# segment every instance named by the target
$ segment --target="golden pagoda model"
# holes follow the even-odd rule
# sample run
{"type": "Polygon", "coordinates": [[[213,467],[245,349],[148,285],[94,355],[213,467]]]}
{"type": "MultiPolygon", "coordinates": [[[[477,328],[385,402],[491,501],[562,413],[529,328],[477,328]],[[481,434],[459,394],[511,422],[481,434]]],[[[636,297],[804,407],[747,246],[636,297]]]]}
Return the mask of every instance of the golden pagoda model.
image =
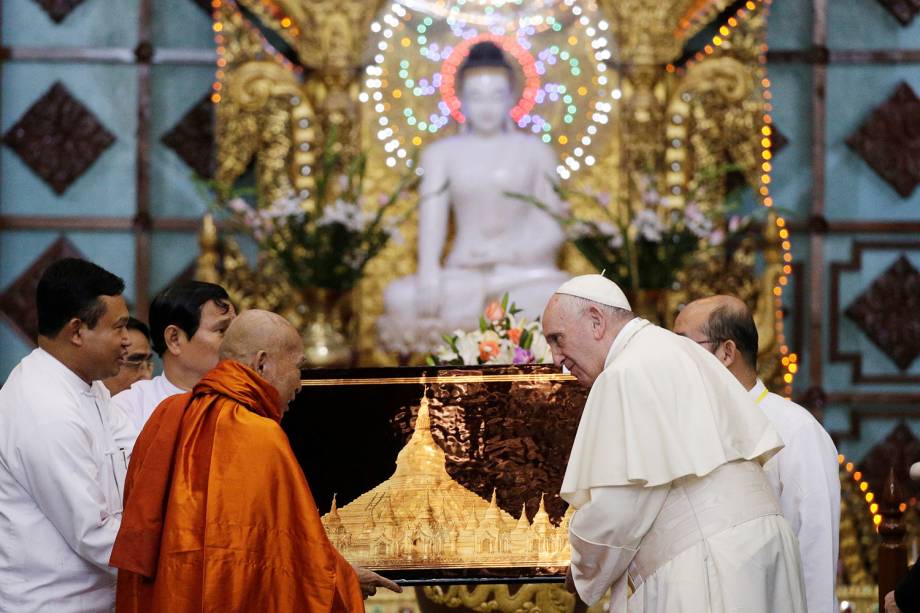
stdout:
{"type": "Polygon", "coordinates": [[[349,562],[374,569],[541,567],[566,566],[571,558],[568,537],[569,510],[558,527],[552,524],[541,497],[540,507],[532,522],[528,521],[525,507],[517,520],[497,506],[495,491],[489,503],[452,479],[445,468],[445,454],[432,437],[427,390],[421,400],[414,433],[397,457],[395,473],[388,479],[339,510],[334,497],[331,510],[322,519],[330,539],[349,562]]]}

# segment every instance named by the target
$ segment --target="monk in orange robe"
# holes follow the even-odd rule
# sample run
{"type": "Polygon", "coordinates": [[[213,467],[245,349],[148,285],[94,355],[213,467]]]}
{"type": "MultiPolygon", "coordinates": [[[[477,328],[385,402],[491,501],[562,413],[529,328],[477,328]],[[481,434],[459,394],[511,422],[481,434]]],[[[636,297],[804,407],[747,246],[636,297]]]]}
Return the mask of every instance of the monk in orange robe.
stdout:
{"type": "Polygon", "coordinates": [[[305,477],[278,422],[299,389],[303,347],[297,331],[281,316],[264,311],[245,311],[231,324],[221,346],[221,362],[201,379],[192,392],[168,398],[155,410],[136,442],[126,479],[124,513],[109,564],[118,568],[116,607],[119,613],[280,612],[363,612],[363,598],[381,586],[401,592],[397,585],[369,571],[350,566],[328,540],[305,477]]]}

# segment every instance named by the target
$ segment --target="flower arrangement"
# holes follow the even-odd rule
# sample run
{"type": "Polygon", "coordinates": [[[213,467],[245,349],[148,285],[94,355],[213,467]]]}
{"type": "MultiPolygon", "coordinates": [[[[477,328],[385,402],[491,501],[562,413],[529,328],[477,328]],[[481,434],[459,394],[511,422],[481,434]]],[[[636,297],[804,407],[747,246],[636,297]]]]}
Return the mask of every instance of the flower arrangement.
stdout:
{"type": "Polygon", "coordinates": [[[509,306],[509,297],[506,293],[500,301],[494,301],[487,306],[480,318],[478,330],[467,332],[460,330],[443,337],[446,344],[426,359],[429,365],[468,365],[552,363],[551,351],[543,335],[542,327],[539,321],[528,321],[524,318],[518,319],[517,315],[521,312],[513,303],[509,306]]]}
{"type": "Polygon", "coordinates": [[[402,176],[395,190],[389,195],[381,196],[373,213],[363,193],[366,160],[364,153],[346,161],[328,142],[318,169],[313,197],[305,200],[294,193],[262,207],[250,203],[242,190],[229,195],[225,189],[217,192],[227,194],[220,207],[229,212],[236,226],[253,237],[262,255],[272,257],[293,287],[304,288],[314,287],[340,291],[351,290],[362,278],[366,265],[392,240],[401,240],[397,228],[414,209],[397,216],[388,215],[402,195],[414,187],[418,179],[418,172],[411,171],[402,176]]]}
{"type": "Polygon", "coordinates": [[[720,246],[729,238],[745,230],[750,219],[737,216],[730,217],[727,223],[719,222],[733,205],[727,204],[719,210],[706,212],[691,198],[683,208],[672,207],[655,187],[651,177],[643,176],[638,179],[639,202],[612,202],[609,193],[585,193],[556,186],[556,191],[564,201],[570,202],[577,199],[588,203],[595,214],[592,219],[582,218],[570,212],[561,214],[552,211],[543,203],[526,195],[508,194],[528,201],[548,212],[562,225],[567,237],[592,266],[626,289],[634,291],[642,289],[666,289],[674,286],[676,274],[686,265],[689,255],[720,246]]]}

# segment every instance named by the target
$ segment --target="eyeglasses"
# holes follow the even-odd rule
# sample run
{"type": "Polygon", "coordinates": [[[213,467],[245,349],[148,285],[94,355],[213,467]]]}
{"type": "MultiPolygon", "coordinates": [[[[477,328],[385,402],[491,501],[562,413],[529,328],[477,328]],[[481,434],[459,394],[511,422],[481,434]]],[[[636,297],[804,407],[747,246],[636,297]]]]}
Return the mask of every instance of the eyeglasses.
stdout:
{"type": "Polygon", "coordinates": [[[121,363],[125,366],[132,369],[149,368],[153,368],[153,354],[148,353],[146,354],[133,354],[124,359],[121,363]]]}
{"type": "Polygon", "coordinates": [[[698,340],[694,339],[695,342],[701,345],[711,344],[716,345],[718,345],[725,341],[721,340],[723,339],[714,339],[698,340]]]}

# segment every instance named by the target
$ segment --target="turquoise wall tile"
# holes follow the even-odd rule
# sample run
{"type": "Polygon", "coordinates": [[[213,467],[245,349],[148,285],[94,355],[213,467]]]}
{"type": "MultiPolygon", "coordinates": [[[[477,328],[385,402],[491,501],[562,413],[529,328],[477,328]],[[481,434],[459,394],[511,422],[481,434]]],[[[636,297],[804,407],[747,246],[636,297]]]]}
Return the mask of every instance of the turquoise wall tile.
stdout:
{"type": "MultiPolygon", "coordinates": [[[[846,456],[849,460],[858,462],[863,458],[896,427],[898,422],[888,417],[881,416],[875,419],[871,416],[861,418],[860,427],[861,437],[857,440],[846,440],[840,445],[838,451],[846,456]]],[[[920,421],[909,418],[906,422],[916,437],[920,432],[920,421]]]]}
{"type": "Polygon", "coordinates": [[[14,47],[50,46],[55,47],[120,47],[133,50],[138,41],[138,0],[84,0],[59,24],[54,22],[35,0],[4,0],[3,5],[2,33],[4,45],[14,47]],[[113,8],[117,5],[117,19],[113,19],[113,8]]]}
{"type": "Polygon", "coordinates": [[[892,14],[887,11],[878,0],[834,0],[827,2],[828,12],[828,48],[833,49],[878,49],[917,48],[920,43],[920,19],[916,19],[907,27],[902,27],[892,14]]]}
{"type": "MultiPolygon", "coordinates": [[[[888,268],[903,252],[898,249],[864,251],[862,258],[862,268],[858,271],[843,273],[840,278],[839,299],[840,316],[838,321],[839,331],[838,347],[843,351],[863,354],[863,372],[867,374],[883,374],[896,375],[900,372],[891,359],[875,346],[853,321],[842,314],[847,308],[861,294],[868,289],[873,281],[888,268]]],[[[880,241],[880,236],[858,235],[852,237],[830,236],[826,238],[825,257],[827,265],[827,282],[824,303],[825,321],[830,322],[830,265],[834,262],[849,262],[852,244],[856,241],[880,241]]],[[[825,326],[825,343],[824,388],[829,391],[854,391],[858,387],[851,382],[852,370],[848,362],[830,362],[830,326],[825,326]]],[[[901,384],[860,384],[857,390],[861,392],[903,392],[912,387],[901,384]]],[[[920,268],[920,250],[904,253],[916,268],[920,268]]],[[[920,375],[920,359],[907,372],[913,375],[920,375]]]]}
{"type": "Polygon", "coordinates": [[[13,329],[5,320],[1,315],[0,318],[0,359],[0,382],[5,381],[9,374],[20,360],[34,348],[25,343],[20,334],[13,329]]]}
{"type": "Polygon", "coordinates": [[[790,142],[773,157],[773,175],[774,182],[771,186],[771,193],[778,208],[787,211],[787,215],[793,219],[806,219],[810,214],[812,190],[811,129],[812,124],[811,101],[812,78],[810,68],[804,66],[780,64],[768,67],[774,101],[773,120],[776,127],[790,142]]]}
{"type": "Polygon", "coordinates": [[[770,8],[770,13],[768,19],[768,33],[767,42],[771,50],[805,49],[811,46],[813,21],[812,14],[812,3],[805,0],[774,0],[770,8]]]}
{"type": "Polygon", "coordinates": [[[3,96],[0,117],[0,131],[5,132],[58,80],[116,137],[116,141],[98,157],[94,164],[59,196],[41,179],[7,146],[0,147],[0,175],[3,179],[0,189],[0,214],[63,216],[133,216],[136,198],[135,185],[135,161],[137,118],[137,71],[131,66],[11,62],[4,64],[2,74],[3,96]]]}
{"type": "Polygon", "coordinates": [[[156,217],[174,216],[200,218],[206,209],[206,204],[192,179],[193,171],[173,150],[162,143],[162,136],[169,132],[201,98],[209,94],[214,76],[214,68],[207,66],[194,67],[158,66],[153,69],[152,90],[152,106],[158,111],[152,115],[151,144],[151,212],[156,217]]]}
{"type": "Polygon", "coordinates": [[[182,272],[198,258],[199,250],[196,233],[164,232],[157,232],[153,234],[151,243],[153,252],[157,256],[153,259],[150,278],[151,296],[166,287],[169,282],[182,272]]]}
{"type": "Polygon", "coordinates": [[[158,47],[181,48],[214,48],[213,33],[211,29],[211,17],[195,4],[193,0],[157,0],[153,6],[153,19],[152,28],[154,44],[158,47]]]}
{"type": "Polygon", "coordinates": [[[920,206],[920,188],[908,198],[903,198],[886,182],[853,150],[846,143],[846,139],[862,125],[875,109],[892,95],[899,82],[905,81],[920,94],[920,66],[831,66],[828,71],[826,214],[829,219],[870,219],[893,220],[916,217],[920,206]]]}

